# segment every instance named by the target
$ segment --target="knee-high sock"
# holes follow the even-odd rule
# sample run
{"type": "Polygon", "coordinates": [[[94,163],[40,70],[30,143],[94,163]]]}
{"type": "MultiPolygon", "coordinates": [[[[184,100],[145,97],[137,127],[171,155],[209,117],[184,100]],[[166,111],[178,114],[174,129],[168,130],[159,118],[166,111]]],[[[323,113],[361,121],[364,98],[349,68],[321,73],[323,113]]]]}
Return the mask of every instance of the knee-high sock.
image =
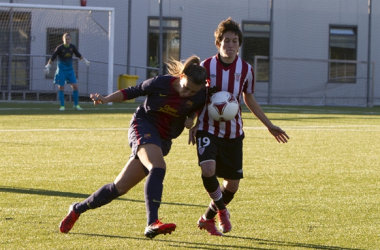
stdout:
{"type": "Polygon", "coordinates": [[[85,200],[77,204],[74,208],[75,212],[78,213],[82,213],[88,210],[89,209],[94,209],[100,207],[109,203],[120,196],[118,192],[114,183],[110,183],[105,185],[104,185],[91,195],[85,200]]]}
{"type": "Polygon", "coordinates": [[[148,225],[149,225],[158,220],[158,210],[160,206],[163,190],[163,183],[166,171],[165,169],[161,168],[153,168],[150,172],[146,180],[144,189],[145,201],[147,217],[147,221],[148,225]]]}
{"type": "MultiPolygon", "coordinates": [[[[207,210],[204,215],[205,218],[203,219],[210,219],[214,218],[217,213],[218,209],[214,203],[215,202],[211,201],[209,206],[207,210]]],[[[226,190],[224,186],[223,185],[221,189],[223,196],[223,201],[225,206],[226,206],[231,202],[234,197],[235,193],[229,192],[231,191],[226,190]]]]}
{"type": "Polygon", "coordinates": [[[64,106],[64,91],[59,90],[61,91],[58,92],[58,96],[60,101],[60,105],[63,106],[64,106]]]}
{"type": "Polygon", "coordinates": [[[218,210],[222,210],[226,208],[225,207],[223,200],[223,197],[218,180],[216,176],[217,175],[214,175],[210,177],[205,177],[202,175],[203,184],[210,197],[211,198],[218,209],[218,210]]]}
{"type": "Polygon", "coordinates": [[[79,100],[79,95],[78,90],[73,90],[73,99],[75,107],[77,104],[78,106],[79,100]]]}

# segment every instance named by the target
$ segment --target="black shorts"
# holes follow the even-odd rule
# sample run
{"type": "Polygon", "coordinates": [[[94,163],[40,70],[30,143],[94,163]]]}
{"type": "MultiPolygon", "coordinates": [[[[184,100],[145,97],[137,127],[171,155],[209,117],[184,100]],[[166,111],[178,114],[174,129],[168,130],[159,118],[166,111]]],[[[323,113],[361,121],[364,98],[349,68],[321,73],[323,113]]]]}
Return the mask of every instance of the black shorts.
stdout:
{"type": "Polygon", "coordinates": [[[199,166],[202,162],[211,161],[215,161],[216,165],[216,175],[221,178],[236,180],[243,178],[242,161],[243,163],[243,145],[244,133],[242,136],[232,139],[220,138],[209,133],[204,131],[197,131],[196,135],[198,162],[199,166]]]}
{"type": "Polygon", "coordinates": [[[140,145],[151,143],[156,145],[160,147],[162,151],[163,156],[166,156],[169,152],[171,148],[172,142],[171,140],[162,139],[156,127],[153,125],[151,123],[139,120],[138,121],[134,120],[131,124],[128,132],[129,144],[132,150],[130,158],[134,158],[138,159],[137,154],[137,150],[140,145]]]}

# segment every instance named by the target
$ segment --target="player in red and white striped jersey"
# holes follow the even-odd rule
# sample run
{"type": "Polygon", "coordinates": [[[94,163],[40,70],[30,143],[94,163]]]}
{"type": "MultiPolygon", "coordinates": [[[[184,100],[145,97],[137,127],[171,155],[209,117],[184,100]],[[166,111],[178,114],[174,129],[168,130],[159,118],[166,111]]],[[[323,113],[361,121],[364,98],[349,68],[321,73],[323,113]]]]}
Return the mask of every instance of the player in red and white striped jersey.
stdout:
{"type": "MultiPolygon", "coordinates": [[[[230,121],[224,122],[219,122],[212,119],[207,110],[207,101],[205,106],[199,115],[197,126],[190,130],[189,137],[189,143],[197,143],[197,149],[199,165],[201,167],[203,184],[211,199],[211,202],[206,212],[198,221],[198,228],[207,230],[210,235],[223,235],[216,229],[214,216],[218,215],[219,221],[219,229],[224,233],[229,232],[232,227],[229,220],[230,215],[226,207],[231,201],[238,190],[240,181],[243,177],[242,160],[244,134],[241,108],[235,118],[230,121]],[[217,176],[224,179],[222,186],[220,186],[217,176]]],[[[239,24],[229,18],[220,23],[215,31],[215,44],[219,51],[218,54],[205,60],[201,63],[206,69],[208,73],[208,99],[214,93],[220,91],[227,91],[234,94],[239,103],[243,100],[249,109],[268,129],[278,142],[286,143],[289,138],[285,131],[271,123],[253,96],[254,90],[254,74],[251,66],[237,55],[242,42],[242,34],[239,24]]]]}

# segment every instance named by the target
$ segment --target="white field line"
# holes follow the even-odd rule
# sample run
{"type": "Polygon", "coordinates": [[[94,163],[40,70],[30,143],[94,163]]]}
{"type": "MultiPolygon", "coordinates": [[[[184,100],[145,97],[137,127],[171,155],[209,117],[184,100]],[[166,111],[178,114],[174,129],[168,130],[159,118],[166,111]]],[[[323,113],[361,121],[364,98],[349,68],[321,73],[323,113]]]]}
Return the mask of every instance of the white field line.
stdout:
{"type": "MultiPolygon", "coordinates": [[[[380,125],[332,125],[330,126],[297,126],[281,127],[282,129],[286,131],[291,130],[295,130],[302,131],[300,130],[326,131],[352,131],[356,132],[365,131],[380,131],[380,125]]],[[[264,126],[262,127],[243,127],[243,130],[266,130],[268,129],[264,126]]]]}
{"type": "MultiPolygon", "coordinates": [[[[380,125],[333,125],[329,126],[291,126],[287,127],[287,126],[281,128],[286,131],[291,130],[303,130],[324,131],[328,131],[332,130],[337,131],[380,131],[380,125]]],[[[67,131],[71,131],[69,132],[76,131],[127,131],[129,128],[82,128],[84,129],[78,128],[63,128],[61,129],[58,128],[54,129],[0,129],[0,133],[3,132],[48,132],[67,131]]],[[[244,127],[243,130],[264,130],[268,129],[264,126],[260,126],[256,127],[244,127]]]]}
{"type": "MultiPolygon", "coordinates": [[[[0,111],[10,111],[15,110],[13,111],[20,110],[51,110],[60,111],[56,108],[0,108],[0,111]]],[[[132,107],[114,108],[108,107],[104,109],[98,108],[93,108],[93,107],[88,110],[136,110],[136,107],[132,107]]],[[[68,110],[70,110],[69,107],[68,110]]],[[[72,110],[74,110],[73,108],[72,110]]]]}
{"type": "Polygon", "coordinates": [[[61,131],[59,132],[66,131],[71,131],[69,132],[76,131],[126,131],[129,129],[127,128],[99,128],[81,129],[72,129],[66,128],[68,129],[62,128],[64,129],[4,129],[0,129],[0,133],[3,132],[54,132],[61,131]]]}

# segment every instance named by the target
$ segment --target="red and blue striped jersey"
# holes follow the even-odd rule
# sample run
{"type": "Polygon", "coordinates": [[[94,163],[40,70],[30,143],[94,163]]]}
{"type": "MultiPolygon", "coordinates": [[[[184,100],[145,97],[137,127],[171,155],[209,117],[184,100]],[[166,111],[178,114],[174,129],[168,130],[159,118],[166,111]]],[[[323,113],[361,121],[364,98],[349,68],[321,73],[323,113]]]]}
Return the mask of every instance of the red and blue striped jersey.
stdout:
{"type": "Polygon", "coordinates": [[[172,76],[167,75],[163,76],[159,76],[149,79],[138,85],[121,90],[123,92],[125,100],[133,99],[142,96],[147,96],[145,102],[136,109],[131,122],[135,119],[141,119],[155,125],[163,139],[173,139],[178,137],[184,129],[184,123],[186,119],[191,113],[199,111],[204,105],[206,100],[206,89],[204,88],[194,95],[186,98],[181,97],[177,91],[173,86],[173,82],[176,78],[172,76]]]}

